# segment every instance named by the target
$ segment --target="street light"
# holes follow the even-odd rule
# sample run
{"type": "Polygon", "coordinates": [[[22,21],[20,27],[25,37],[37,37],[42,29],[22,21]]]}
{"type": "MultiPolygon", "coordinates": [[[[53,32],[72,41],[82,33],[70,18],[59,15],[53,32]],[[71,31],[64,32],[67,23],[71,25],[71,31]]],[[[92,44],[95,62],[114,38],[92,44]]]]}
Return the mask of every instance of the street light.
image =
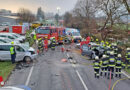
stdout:
{"type": "Polygon", "coordinates": [[[58,26],[59,24],[59,16],[61,8],[59,7],[56,8],[58,12],[58,16],[57,19],[58,17],[57,24],[58,26]]]}
{"type": "Polygon", "coordinates": [[[60,9],[62,8],[58,7],[57,6],[58,15],[60,13],[60,9]]]}

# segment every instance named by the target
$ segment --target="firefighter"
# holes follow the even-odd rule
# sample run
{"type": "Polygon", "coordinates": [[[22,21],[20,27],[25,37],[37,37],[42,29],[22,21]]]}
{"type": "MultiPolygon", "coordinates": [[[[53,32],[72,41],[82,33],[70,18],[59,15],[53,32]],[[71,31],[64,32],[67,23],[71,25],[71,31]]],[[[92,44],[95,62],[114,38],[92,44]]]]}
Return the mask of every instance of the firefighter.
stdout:
{"type": "Polygon", "coordinates": [[[38,41],[38,48],[39,52],[43,53],[41,52],[43,52],[43,47],[42,38],[39,38],[38,41]]]}
{"type": "Polygon", "coordinates": [[[96,38],[96,43],[99,44],[99,40],[97,39],[96,38]]]}
{"type": "Polygon", "coordinates": [[[127,48],[126,55],[125,54],[127,66],[128,70],[130,67],[130,48],[127,48]]]}
{"type": "Polygon", "coordinates": [[[37,38],[35,33],[34,35],[33,38],[34,39],[34,43],[36,43],[37,38]]]}
{"type": "Polygon", "coordinates": [[[46,36],[44,42],[45,49],[47,52],[48,48],[48,38],[46,36]]]}
{"type": "Polygon", "coordinates": [[[114,43],[113,48],[115,57],[117,57],[118,52],[118,48],[116,43],[114,43]]]}
{"type": "Polygon", "coordinates": [[[102,45],[100,46],[104,46],[104,41],[102,40],[100,44],[102,45]]]}
{"type": "Polygon", "coordinates": [[[111,71],[111,79],[113,79],[114,71],[116,60],[114,54],[113,50],[112,52],[111,50],[108,63],[108,78],[109,80],[110,73],[111,71]]]}
{"type": "Polygon", "coordinates": [[[109,58],[111,50],[110,46],[107,46],[107,49],[105,51],[108,58],[109,58]]]}
{"type": "Polygon", "coordinates": [[[56,43],[55,36],[51,41],[51,49],[54,50],[55,50],[55,47],[56,43]]]}
{"type": "Polygon", "coordinates": [[[102,76],[104,72],[104,74],[105,78],[107,74],[108,64],[108,59],[106,55],[104,54],[101,61],[101,71],[100,75],[102,76]]]}
{"type": "Polygon", "coordinates": [[[115,71],[115,77],[118,77],[118,75],[120,79],[121,77],[121,71],[122,67],[125,67],[125,65],[122,60],[121,55],[122,54],[118,54],[118,56],[116,60],[116,64],[115,69],[116,73],[115,71]]]}
{"type": "Polygon", "coordinates": [[[99,78],[100,65],[99,58],[97,55],[95,58],[94,64],[93,68],[94,67],[95,78],[99,78]]]}
{"type": "Polygon", "coordinates": [[[11,42],[12,45],[10,49],[11,59],[12,64],[16,63],[15,62],[16,54],[14,43],[15,42],[11,42]]]}

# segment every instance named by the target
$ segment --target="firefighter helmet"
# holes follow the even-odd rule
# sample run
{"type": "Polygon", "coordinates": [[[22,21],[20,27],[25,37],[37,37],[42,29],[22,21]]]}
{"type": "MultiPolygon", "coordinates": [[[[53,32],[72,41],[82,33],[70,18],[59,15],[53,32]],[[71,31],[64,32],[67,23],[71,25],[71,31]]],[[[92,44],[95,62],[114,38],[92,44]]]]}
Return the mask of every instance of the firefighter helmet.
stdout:
{"type": "Polygon", "coordinates": [[[12,40],[11,44],[14,45],[14,42],[12,40]]]}
{"type": "Polygon", "coordinates": [[[118,54],[118,57],[121,57],[121,54],[118,54]]]}
{"type": "Polygon", "coordinates": [[[99,57],[97,56],[96,55],[95,60],[99,60],[99,57]]]}
{"type": "Polygon", "coordinates": [[[127,50],[130,50],[130,48],[127,48],[127,50]]]}
{"type": "Polygon", "coordinates": [[[106,55],[103,55],[103,58],[106,58],[106,55]]]}

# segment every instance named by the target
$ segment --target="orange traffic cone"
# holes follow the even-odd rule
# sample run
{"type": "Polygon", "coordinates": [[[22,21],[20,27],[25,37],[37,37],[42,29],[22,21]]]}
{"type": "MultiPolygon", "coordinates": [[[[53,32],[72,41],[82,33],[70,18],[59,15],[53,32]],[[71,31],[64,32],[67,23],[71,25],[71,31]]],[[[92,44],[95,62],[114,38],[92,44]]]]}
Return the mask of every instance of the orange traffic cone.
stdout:
{"type": "Polygon", "coordinates": [[[4,77],[0,76],[0,86],[3,87],[5,83],[4,84],[3,78],[4,77]]]}

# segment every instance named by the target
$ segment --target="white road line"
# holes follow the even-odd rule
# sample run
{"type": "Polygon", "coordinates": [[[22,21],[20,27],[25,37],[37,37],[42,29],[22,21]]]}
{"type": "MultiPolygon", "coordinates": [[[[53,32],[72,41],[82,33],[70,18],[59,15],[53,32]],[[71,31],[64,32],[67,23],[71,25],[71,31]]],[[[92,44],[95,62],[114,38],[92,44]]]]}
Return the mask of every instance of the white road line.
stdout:
{"type": "Polygon", "coordinates": [[[76,69],[76,72],[81,82],[82,83],[85,90],[89,90],[88,89],[86,85],[78,71],[76,69]]]}
{"type": "Polygon", "coordinates": [[[34,67],[33,65],[30,70],[29,74],[26,81],[25,85],[28,86],[30,80],[34,67]]]}
{"type": "Polygon", "coordinates": [[[128,76],[123,70],[122,72],[126,77],[130,78],[129,74],[128,76]]]}

